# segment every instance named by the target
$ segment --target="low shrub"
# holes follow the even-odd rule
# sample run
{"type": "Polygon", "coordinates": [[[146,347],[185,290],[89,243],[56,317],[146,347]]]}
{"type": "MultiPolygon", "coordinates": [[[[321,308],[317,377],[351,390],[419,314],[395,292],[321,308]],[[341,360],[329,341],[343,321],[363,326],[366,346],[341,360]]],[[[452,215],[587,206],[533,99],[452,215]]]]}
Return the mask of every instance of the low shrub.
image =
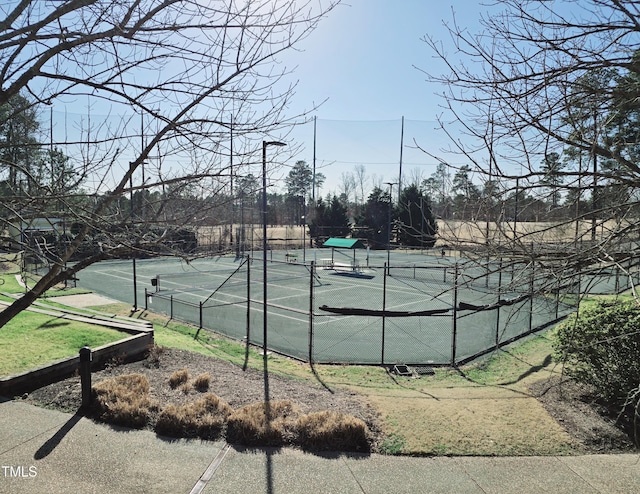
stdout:
{"type": "Polygon", "coordinates": [[[288,400],[270,401],[248,405],[236,411],[228,417],[227,428],[227,441],[250,446],[281,446],[294,443],[296,434],[296,422],[300,413],[298,407],[288,400]]]}
{"type": "Polygon", "coordinates": [[[137,428],[144,427],[148,419],[149,412],[155,405],[149,397],[149,382],[146,376],[139,374],[127,374],[108,379],[99,383],[92,387],[94,409],[98,418],[103,421],[128,427],[137,428]]]}
{"type": "Polygon", "coordinates": [[[189,371],[186,369],[182,369],[172,373],[172,374],[169,378],[169,384],[173,390],[174,389],[179,386],[185,384],[189,379],[189,371]]]}
{"type": "Polygon", "coordinates": [[[323,451],[340,451],[367,452],[371,449],[368,437],[368,428],[363,421],[352,416],[332,411],[322,411],[301,416],[298,420],[296,426],[300,446],[308,450],[323,451]]]}
{"type": "Polygon", "coordinates": [[[218,439],[222,434],[226,419],[233,411],[229,405],[213,393],[209,393],[194,402],[182,405],[169,404],[161,411],[156,422],[155,431],[159,434],[175,437],[199,437],[205,439],[218,439]]]}
{"type": "Polygon", "coordinates": [[[605,401],[616,406],[624,406],[630,397],[640,384],[640,307],[635,301],[625,302],[600,302],[561,323],[557,328],[554,346],[554,357],[563,362],[567,373],[579,381],[593,386],[596,394],[605,401]]]}

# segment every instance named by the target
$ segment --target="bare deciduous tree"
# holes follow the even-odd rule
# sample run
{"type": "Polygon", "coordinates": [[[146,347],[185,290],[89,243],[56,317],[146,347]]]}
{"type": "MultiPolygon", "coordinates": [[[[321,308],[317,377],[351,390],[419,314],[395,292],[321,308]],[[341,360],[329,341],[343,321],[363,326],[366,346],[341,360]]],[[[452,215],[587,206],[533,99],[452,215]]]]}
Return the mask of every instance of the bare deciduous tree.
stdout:
{"type": "Polygon", "coordinates": [[[353,172],[342,172],[340,177],[340,181],[338,189],[338,194],[340,199],[345,206],[349,207],[351,203],[351,196],[356,187],[356,184],[353,172]]]}
{"type": "Polygon", "coordinates": [[[445,104],[455,123],[452,127],[442,119],[442,128],[449,133],[453,147],[485,180],[482,200],[488,227],[475,229],[485,234],[484,240],[476,239],[478,245],[508,247],[514,255],[523,256],[532,262],[553,263],[555,271],[578,272],[583,266],[628,260],[634,256],[638,234],[638,187],[640,183],[638,106],[640,66],[640,6],[634,1],[585,0],[562,2],[549,2],[538,0],[498,0],[481,20],[482,32],[473,33],[453,23],[449,29],[456,50],[451,54],[440,41],[429,37],[424,39],[449,69],[445,75],[430,75],[430,80],[448,87],[445,104]],[[554,207],[543,211],[544,187],[548,188],[548,171],[541,164],[554,153],[563,160],[554,177],[554,207]],[[544,223],[522,225],[524,216],[544,223]],[[496,204],[503,208],[496,214],[496,204]],[[556,207],[565,208],[562,215],[556,207]]]}
{"type": "Polygon", "coordinates": [[[366,167],[362,164],[358,164],[354,166],[354,170],[353,174],[356,187],[356,196],[355,201],[356,211],[356,215],[359,214],[361,206],[364,204],[365,198],[365,191],[367,188],[368,178],[366,172],[366,167]]]}
{"type": "Polygon", "coordinates": [[[230,176],[250,173],[249,165],[260,158],[255,151],[265,137],[285,138],[288,126],[296,116],[284,113],[296,85],[288,81],[289,69],[278,64],[280,55],[309,34],[337,1],[274,2],[269,0],[232,1],[165,0],[72,0],[61,2],[14,0],[0,5],[0,108],[21,96],[34,108],[43,105],[84,107],[88,113],[76,137],[47,144],[67,156],[82,192],[58,193],[54,187],[25,188],[23,184],[35,179],[19,162],[2,162],[3,170],[11,170],[16,186],[3,190],[4,226],[29,216],[58,214],[76,226],[43,275],[25,294],[0,314],[0,327],[36,300],[45,290],[98,260],[139,251],[153,252],[178,225],[196,226],[216,212],[202,207],[226,188],[230,176]],[[89,237],[100,240],[100,251],[80,255],[89,237]],[[98,121],[90,115],[96,112],[122,118],[98,121]],[[73,266],[66,264],[72,257],[79,260],[73,266]],[[154,235],[150,235],[150,225],[155,225],[154,235]]]}

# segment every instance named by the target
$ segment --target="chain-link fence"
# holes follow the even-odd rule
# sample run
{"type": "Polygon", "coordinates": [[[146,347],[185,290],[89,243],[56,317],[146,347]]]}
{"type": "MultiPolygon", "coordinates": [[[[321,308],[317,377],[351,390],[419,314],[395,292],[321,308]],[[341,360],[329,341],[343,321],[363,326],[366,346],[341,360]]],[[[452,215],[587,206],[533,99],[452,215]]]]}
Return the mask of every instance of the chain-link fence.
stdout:
{"type": "Polygon", "coordinates": [[[263,346],[266,334],[268,349],[303,360],[317,363],[398,364],[456,365],[465,362],[555,323],[575,310],[579,293],[619,292],[638,282],[640,278],[637,267],[619,265],[552,282],[543,274],[534,272],[529,265],[514,262],[456,263],[446,265],[368,266],[331,264],[323,266],[269,260],[265,279],[262,259],[246,259],[225,279],[200,271],[193,280],[163,275],[156,277],[156,291],[145,293],[147,308],[257,346],[263,346]]]}

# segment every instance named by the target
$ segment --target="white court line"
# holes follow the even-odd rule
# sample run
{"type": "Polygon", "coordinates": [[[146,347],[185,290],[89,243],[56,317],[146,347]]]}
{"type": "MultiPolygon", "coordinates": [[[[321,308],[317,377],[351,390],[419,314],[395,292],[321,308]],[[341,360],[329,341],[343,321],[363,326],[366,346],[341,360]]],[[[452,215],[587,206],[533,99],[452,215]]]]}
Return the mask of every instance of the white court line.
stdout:
{"type": "MultiPolygon", "coordinates": [[[[343,286],[330,288],[324,287],[315,288],[316,292],[329,293],[333,293],[347,289],[356,289],[362,287],[371,290],[382,291],[382,286],[378,284],[371,285],[366,283],[355,283],[337,278],[332,280],[332,285],[337,284],[343,286]]],[[[110,270],[110,271],[97,270],[92,273],[130,281],[131,277],[129,271],[110,270]],[[122,273],[122,275],[115,274],[122,273]]],[[[323,316],[323,320],[315,323],[315,325],[325,325],[339,319],[351,318],[356,316],[351,315],[349,316],[323,316]]],[[[270,284],[269,286],[290,291],[294,290],[300,293],[308,293],[308,289],[299,288],[274,284],[270,284]]],[[[417,300],[387,307],[387,310],[394,310],[399,308],[413,305],[423,303],[423,300],[417,300]]],[[[302,319],[298,317],[270,312],[271,315],[300,322],[308,321],[308,318],[302,319]]],[[[199,288],[189,291],[172,290],[178,293],[189,295],[193,295],[199,291],[206,293],[211,293],[210,289],[199,288]]],[[[271,301],[280,301],[289,299],[299,296],[296,294],[282,296],[269,299],[271,301]]],[[[226,296],[242,300],[246,300],[246,295],[238,295],[225,293],[226,296]]],[[[387,290],[395,293],[406,294],[407,290],[394,289],[387,286],[387,290]]],[[[170,281],[165,281],[165,283],[190,287],[190,285],[182,284],[170,281]]],[[[211,274],[212,277],[228,278],[228,276],[211,274]]],[[[298,310],[300,309],[288,308],[284,307],[279,310],[298,310]]],[[[236,306],[242,308],[238,303],[231,306],[236,306]]],[[[439,300],[434,297],[433,300],[439,300]]]]}
{"type": "MultiPolygon", "coordinates": [[[[308,316],[303,318],[278,313],[270,310],[269,315],[275,316],[302,322],[308,322],[308,316]]],[[[272,304],[269,306],[273,309],[294,312],[301,312],[301,310],[293,307],[277,306],[272,304]]],[[[261,300],[252,300],[251,311],[261,311],[263,310],[261,306],[262,302],[261,300]]],[[[231,307],[246,311],[246,306],[239,303],[222,302],[226,304],[225,307],[231,307]]],[[[226,294],[227,296],[235,298],[246,303],[246,295],[240,295],[226,294]]],[[[187,294],[193,294],[189,292],[180,292],[187,294]]],[[[276,299],[269,299],[270,302],[276,299]]]]}
{"type": "MultiPolygon", "coordinates": [[[[326,289],[320,288],[315,289],[318,291],[331,294],[339,291],[356,287],[365,287],[370,290],[374,289],[379,291],[383,288],[379,286],[369,286],[364,284],[350,283],[340,280],[336,280],[338,284],[344,285],[342,287],[330,288],[326,289]]],[[[112,272],[98,270],[93,272],[105,276],[111,276],[109,277],[131,281],[128,271],[122,272],[124,275],[118,275],[112,272]]],[[[173,291],[180,294],[194,295],[199,292],[208,293],[212,293],[211,289],[198,288],[188,291],[182,291],[178,289],[174,289],[173,291]]],[[[308,290],[293,287],[274,284],[270,284],[273,288],[277,288],[289,291],[296,291],[300,293],[308,293],[308,290]]],[[[281,301],[293,298],[299,296],[295,294],[283,296],[269,299],[275,301],[281,301]]],[[[389,309],[397,308],[413,304],[420,304],[424,300],[417,300],[415,301],[389,307],[389,309]]],[[[245,296],[226,293],[227,296],[241,300],[246,298],[245,296]]],[[[191,285],[181,284],[180,283],[167,281],[167,283],[184,287],[191,287],[191,285]]],[[[395,293],[405,294],[407,291],[396,289],[389,290],[395,293]]],[[[221,275],[212,275],[218,277],[225,277],[221,275]]],[[[432,300],[439,300],[435,296],[432,300]]]]}
{"type": "MultiPolygon", "coordinates": [[[[333,277],[332,280],[331,285],[338,284],[342,285],[347,288],[354,288],[352,289],[363,288],[372,291],[382,291],[383,287],[381,283],[377,282],[372,283],[347,281],[336,276],[334,281],[333,277]]],[[[402,289],[402,287],[395,287],[387,285],[387,293],[394,293],[405,294],[417,291],[412,286],[410,290],[402,289]]],[[[316,288],[316,292],[329,293],[337,289],[325,286],[316,288]]],[[[323,275],[320,279],[324,279],[323,275]]],[[[430,293],[428,295],[434,295],[430,293]]],[[[437,297],[433,298],[437,300],[437,297]]]]}
{"type": "MultiPolygon", "coordinates": [[[[121,272],[124,274],[121,276],[117,275],[112,272],[114,271],[107,272],[99,270],[96,270],[91,272],[102,276],[109,276],[114,278],[126,280],[126,281],[131,282],[131,286],[133,284],[132,282],[132,278],[131,273],[127,272],[121,272]]],[[[81,270],[80,275],[80,277],[82,272],[81,270]]],[[[118,273],[118,271],[115,272],[118,273]]]]}
{"type": "MultiPolygon", "coordinates": [[[[301,318],[296,316],[292,316],[269,310],[268,313],[268,317],[279,317],[284,319],[288,319],[300,322],[308,323],[308,317],[301,318]]],[[[262,301],[253,301],[256,302],[252,304],[250,311],[263,313],[262,301]]],[[[242,310],[242,312],[246,312],[246,307],[239,304],[228,305],[229,307],[237,308],[242,310]]],[[[293,311],[292,308],[273,306],[273,305],[269,307],[281,310],[286,310],[293,311]]]]}

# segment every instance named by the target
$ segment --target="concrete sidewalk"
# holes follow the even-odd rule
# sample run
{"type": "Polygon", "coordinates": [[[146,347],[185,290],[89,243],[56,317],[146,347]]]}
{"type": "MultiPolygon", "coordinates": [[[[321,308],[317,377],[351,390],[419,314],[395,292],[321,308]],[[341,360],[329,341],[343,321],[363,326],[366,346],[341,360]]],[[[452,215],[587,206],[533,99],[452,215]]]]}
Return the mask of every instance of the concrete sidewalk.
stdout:
{"type": "Polygon", "coordinates": [[[106,305],[115,303],[119,303],[119,301],[94,293],[84,293],[86,294],[65,295],[54,297],[49,297],[47,300],[70,306],[71,307],[81,308],[106,305]]]}
{"type": "Polygon", "coordinates": [[[305,493],[484,493],[636,493],[640,488],[640,454],[566,457],[445,457],[423,458],[338,454],[314,455],[291,449],[246,449],[229,446],[225,443],[194,440],[168,440],[148,431],[133,431],[95,423],[81,416],[44,409],[18,401],[0,401],[0,493],[171,493],[305,493]]]}

